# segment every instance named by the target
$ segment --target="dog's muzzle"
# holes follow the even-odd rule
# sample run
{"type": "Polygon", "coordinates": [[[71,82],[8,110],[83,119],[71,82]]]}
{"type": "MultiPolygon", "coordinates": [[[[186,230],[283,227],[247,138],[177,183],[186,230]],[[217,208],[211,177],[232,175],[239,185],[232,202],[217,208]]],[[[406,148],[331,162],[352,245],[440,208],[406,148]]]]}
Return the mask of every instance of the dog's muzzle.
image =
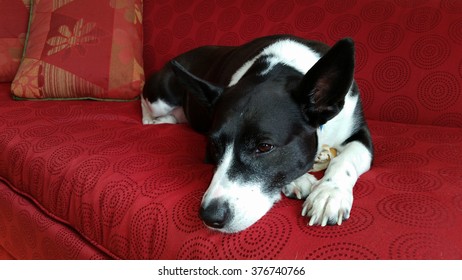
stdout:
{"type": "Polygon", "coordinates": [[[231,211],[228,203],[218,199],[214,199],[206,206],[201,205],[200,211],[199,213],[200,217],[207,226],[211,228],[219,230],[224,228],[227,223],[232,219],[231,211]]]}

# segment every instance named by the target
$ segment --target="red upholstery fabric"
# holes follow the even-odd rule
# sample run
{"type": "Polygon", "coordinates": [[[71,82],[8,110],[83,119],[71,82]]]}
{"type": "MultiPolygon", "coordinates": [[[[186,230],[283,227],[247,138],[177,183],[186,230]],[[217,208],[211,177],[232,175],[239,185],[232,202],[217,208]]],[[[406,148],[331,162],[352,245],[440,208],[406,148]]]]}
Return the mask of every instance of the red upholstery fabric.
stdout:
{"type": "Polygon", "coordinates": [[[460,159],[462,155],[462,130],[458,128],[443,128],[372,121],[370,123],[376,148],[376,156],[373,169],[361,177],[354,190],[355,202],[350,219],[341,226],[323,227],[308,227],[306,218],[300,216],[302,201],[284,199],[256,224],[242,233],[227,235],[210,231],[204,227],[197,216],[201,197],[212,175],[213,167],[202,163],[205,146],[204,137],[195,133],[186,125],[141,126],[140,120],[139,102],[121,103],[103,103],[67,102],[63,108],[63,102],[15,102],[1,94],[0,127],[0,177],[7,178],[13,187],[0,189],[0,236],[1,244],[20,258],[45,258],[51,255],[34,255],[35,251],[48,242],[68,245],[53,247],[52,257],[101,257],[101,253],[93,255],[76,255],[64,250],[71,247],[93,244],[93,250],[99,250],[115,257],[133,259],[210,259],[315,259],[462,258],[462,177],[460,159]],[[60,227],[50,237],[42,235],[39,229],[56,224],[60,227]],[[32,203],[11,192],[11,188],[32,199],[32,203]],[[70,239],[64,242],[62,234],[70,239]]]}
{"type": "Polygon", "coordinates": [[[439,0],[416,1],[316,0],[310,1],[244,0],[208,1],[144,1],[145,66],[148,74],[160,68],[167,59],[195,46],[212,43],[238,44],[258,36],[282,32],[320,39],[330,43],[343,36],[352,36],[357,42],[357,76],[376,149],[373,169],[361,177],[354,190],[355,200],[350,219],[341,226],[323,227],[308,227],[306,218],[300,216],[302,201],[284,198],[265,216],[248,230],[235,234],[222,234],[206,229],[198,217],[200,200],[213,174],[213,166],[204,163],[205,138],[184,125],[142,126],[139,101],[120,103],[73,101],[13,101],[9,96],[9,84],[0,84],[0,179],[0,245],[14,258],[223,259],[462,259],[462,253],[462,120],[461,113],[462,60],[457,51],[461,44],[461,7],[459,1],[439,0]]]}

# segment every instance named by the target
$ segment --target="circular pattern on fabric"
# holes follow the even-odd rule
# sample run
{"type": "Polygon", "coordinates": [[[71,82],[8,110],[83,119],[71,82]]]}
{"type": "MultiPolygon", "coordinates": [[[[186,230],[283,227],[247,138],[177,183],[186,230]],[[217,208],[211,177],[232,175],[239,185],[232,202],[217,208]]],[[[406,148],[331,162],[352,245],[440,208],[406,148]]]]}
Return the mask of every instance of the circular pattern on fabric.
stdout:
{"type": "Polygon", "coordinates": [[[92,205],[87,203],[81,203],[81,205],[79,208],[79,219],[77,228],[86,236],[91,240],[100,243],[102,236],[100,220],[92,205]]]}
{"type": "Polygon", "coordinates": [[[91,157],[80,163],[76,169],[71,180],[71,185],[72,183],[74,193],[79,196],[81,196],[90,191],[96,186],[99,180],[103,175],[107,171],[111,165],[110,161],[106,158],[100,157],[91,157]]]}
{"type": "Polygon", "coordinates": [[[378,175],[376,179],[378,183],[388,188],[400,191],[417,193],[420,192],[428,192],[437,190],[441,188],[442,184],[441,180],[436,176],[431,174],[431,173],[414,170],[399,170],[392,172],[384,172],[378,175]]]}
{"type": "Polygon", "coordinates": [[[64,143],[73,141],[72,137],[71,137],[67,135],[54,135],[46,137],[45,137],[41,139],[33,145],[33,150],[35,153],[39,153],[47,151],[51,149],[54,150],[60,145],[64,143]]]}
{"type": "MultiPolygon", "coordinates": [[[[338,40],[345,37],[352,37],[358,33],[361,27],[361,20],[358,16],[347,14],[338,17],[332,21],[328,27],[328,33],[329,37],[333,40],[338,40]]],[[[349,2],[348,0],[344,2],[349,2]]]]}
{"type": "Polygon", "coordinates": [[[363,44],[359,42],[356,42],[355,45],[355,72],[358,72],[362,70],[368,62],[369,58],[368,48],[363,44]]]}
{"type": "Polygon", "coordinates": [[[11,171],[13,175],[19,175],[22,173],[28,152],[31,148],[29,143],[27,142],[19,142],[19,143],[13,146],[8,153],[7,158],[8,158],[9,168],[11,171]]]}
{"type": "Polygon", "coordinates": [[[457,103],[459,97],[460,89],[459,83],[456,77],[449,73],[445,72],[433,72],[425,77],[419,84],[417,94],[419,102],[426,108],[433,111],[443,111],[457,103]]]}
{"type": "Polygon", "coordinates": [[[18,225],[21,230],[21,234],[22,240],[24,240],[27,245],[27,247],[31,248],[35,248],[38,242],[37,241],[37,237],[35,231],[35,224],[29,212],[25,211],[26,210],[22,210],[17,214],[17,219],[18,225]]]}
{"type": "Polygon", "coordinates": [[[446,181],[458,187],[462,187],[462,175],[460,171],[460,167],[454,167],[448,166],[438,171],[439,176],[446,181]]]}
{"type": "Polygon", "coordinates": [[[442,18],[442,15],[440,10],[436,8],[430,7],[420,7],[412,10],[406,19],[405,25],[407,29],[413,32],[420,33],[427,32],[435,28],[440,22],[442,18]]]}
{"type": "Polygon", "coordinates": [[[417,66],[424,69],[432,69],[442,64],[449,58],[451,51],[448,40],[442,36],[436,35],[427,35],[429,36],[424,36],[419,39],[415,41],[411,48],[410,54],[410,58],[413,63],[417,66]]]}
{"type": "Polygon", "coordinates": [[[361,13],[361,18],[365,21],[372,23],[377,23],[384,22],[394,14],[395,10],[395,8],[393,4],[385,1],[373,1],[368,3],[362,8],[361,13]]]}
{"type": "Polygon", "coordinates": [[[347,10],[353,8],[356,4],[356,0],[342,1],[344,0],[327,0],[324,7],[328,12],[333,13],[343,13],[347,10]]]}
{"type": "Polygon", "coordinates": [[[388,92],[395,92],[402,88],[409,82],[411,74],[411,68],[407,60],[402,57],[394,56],[389,56],[377,63],[373,71],[373,80],[376,86],[383,91],[388,92]]]}
{"type": "Polygon", "coordinates": [[[462,142],[462,136],[460,132],[456,130],[447,130],[443,133],[442,134],[440,130],[436,130],[432,128],[427,128],[429,129],[423,129],[419,131],[414,134],[414,138],[419,141],[430,143],[455,143],[462,142]]]}
{"type": "Polygon", "coordinates": [[[99,201],[101,208],[102,223],[107,226],[114,227],[118,225],[121,221],[132,205],[137,195],[137,190],[139,189],[136,183],[128,179],[123,180],[115,181],[109,183],[105,186],[100,194],[99,201]]]}
{"type": "Polygon", "coordinates": [[[0,132],[0,146],[4,147],[8,147],[8,144],[15,136],[19,134],[19,130],[20,129],[8,127],[10,128],[2,129],[0,132]]]}
{"type": "Polygon", "coordinates": [[[314,250],[304,259],[311,260],[376,260],[380,258],[376,253],[364,246],[348,242],[337,242],[326,245],[314,250]]]}
{"type": "Polygon", "coordinates": [[[88,145],[100,145],[105,144],[109,142],[111,142],[115,139],[117,139],[117,131],[114,129],[105,129],[101,131],[101,128],[98,133],[92,134],[81,139],[80,138],[80,142],[81,142],[88,145]]]}
{"type": "Polygon", "coordinates": [[[440,228],[446,226],[451,223],[452,218],[446,205],[440,202],[433,197],[415,193],[410,194],[402,193],[387,196],[377,203],[377,209],[380,215],[394,222],[411,226],[423,228],[440,228]]]}
{"type": "Polygon", "coordinates": [[[461,14],[462,12],[462,2],[458,0],[441,0],[440,7],[444,12],[452,14],[461,14]]]}
{"type": "Polygon", "coordinates": [[[381,138],[374,141],[374,150],[377,154],[381,154],[382,155],[400,152],[404,150],[406,150],[412,147],[416,144],[416,141],[409,137],[402,137],[398,136],[394,137],[395,136],[389,136],[391,137],[381,138]]]}
{"type": "Polygon", "coordinates": [[[454,205],[459,212],[462,212],[462,195],[457,195],[459,196],[454,197],[453,201],[454,205]]]}
{"type": "Polygon", "coordinates": [[[215,43],[215,39],[217,32],[217,28],[215,24],[215,23],[210,22],[206,22],[199,27],[196,33],[196,44],[200,46],[213,44],[214,41],[215,43]]]}
{"type": "Polygon", "coordinates": [[[193,12],[194,19],[198,22],[202,23],[209,19],[213,14],[216,8],[216,5],[214,0],[203,0],[196,5],[193,12]]]}
{"type": "Polygon", "coordinates": [[[125,141],[115,140],[110,143],[105,143],[92,149],[89,154],[96,155],[115,156],[119,155],[123,155],[128,153],[132,150],[133,142],[125,141]]]}
{"type": "Polygon", "coordinates": [[[157,9],[157,11],[154,16],[153,16],[149,18],[153,20],[153,22],[152,26],[156,26],[158,28],[162,28],[168,26],[173,17],[174,12],[173,11],[172,7],[169,5],[165,5],[157,9]]]}
{"type": "Polygon", "coordinates": [[[87,121],[89,122],[79,122],[67,124],[66,126],[60,128],[62,132],[71,136],[73,136],[80,133],[94,131],[101,129],[100,125],[92,121],[87,121]]]}
{"type": "Polygon", "coordinates": [[[391,242],[389,250],[390,259],[410,259],[414,260],[419,259],[458,259],[461,257],[461,253],[457,251],[457,247],[454,247],[451,242],[439,238],[439,237],[429,233],[407,233],[396,238],[391,242]]]}
{"type": "Polygon", "coordinates": [[[35,125],[27,129],[22,133],[22,137],[25,138],[39,138],[46,137],[51,135],[57,131],[57,127],[55,126],[39,125],[35,125]]]}
{"type": "Polygon", "coordinates": [[[150,203],[137,211],[134,215],[130,227],[130,239],[134,246],[131,246],[134,255],[130,258],[145,259],[159,259],[165,249],[167,236],[168,222],[167,211],[162,204],[154,203],[150,203]]]}
{"type": "Polygon", "coordinates": [[[294,9],[295,6],[293,0],[273,0],[273,1],[269,6],[267,9],[266,14],[268,20],[275,22],[279,22],[284,20],[291,14],[294,9]]]}
{"type": "Polygon", "coordinates": [[[242,1],[241,5],[240,3],[240,8],[243,13],[246,14],[254,14],[259,12],[261,8],[265,6],[267,1],[268,0],[254,0],[252,1],[242,1]]]}
{"type": "Polygon", "coordinates": [[[229,31],[235,27],[239,21],[241,17],[241,13],[239,8],[235,7],[229,7],[221,12],[218,18],[217,22],[217,26],[219,30],[224,31],[229,31]]]}
{"type": "Polygon", "coordinates": [[[296,221],[301,231],[305,234],[313,237],[329,239],[332,238],[337,238],[345,236],[352,235],[365,230],[371,226],[374,222],[374,218],[372,214],[366,209],[359,207],[354,207],[352,211],[349,219],[344,221],[341,226],[329,226],[325,227],[317,226],[308,226],[307,224],[310,218],[301,218],[296,221]]]}
{"type": "Polygon", "coordinates": [[[154,41],[153,45],[156,46],[156,53],[165,55],[166,54],[171,50],[173,43],[173,37],[172,33],[170,29],[163,29],[158,33],[154,39],[154,41]]]}
{"type": "Polygon", "coordinates": [[[273,259],[280,253],[289,239],[292,231],[292,225],[285,216],[274,212],[267,214],[255,224],[239,234],[233,235],[227,235],[223,236],[222,245],[226,259],[273,259]]]}
{"type": "MultiPolygon", "coordinates": [[[[248,16],[242,23],[239,30],[239,33],[242,39],[246,41],[249,41],[254,38],[261,34],[265,24],[265,18],[259,15],[251,15],[253,16],[248,16]]],[[[249,2],[255,2],[253,1],[245,1],[246,3],[249,2]]]]}
{"type": "Polygon", "coordinates": [[[460,165],[462,156],[462,150],[459,145],[459,147],[454,148],[454,147],[455,146],[446,144],[447,145],[437,145],[430,148],[427,153],[430,158],[435,159],[445,163],[449,163],[453,164],[460,165]]]}
{"type": "Polygon", "coordinates": [[[402,153],[397,153],[386,156],[382,158],[377,164],[383,167],[408,170],[410,165],[414,168],[421,168],[429,164],[429,159],[425,156],[417,153],[401,152],[402,153]]]}
{"type": "Polygon", "coordinates": [[[194,20],[192,16],[189,14],[183,14],[178,16],[175,20],[173,24],[172,31],[175,37],[180,39],[184,38],[188,36],[192,29],[194,20]]]}
{"type": "Polygon", "coordinates": [[[56,175],[62,172],[66,168],[67,168],[72,160],[78,158],[83,151],[82,147],[75,145],[60,147],[53,151],[47,162],[47,169],[51,174],[56,175]]]}
{"type": "Polygon", "coordinates": [[[220,45],[235,46],[240,44],[240,38],[238,34],[234,32],[228,32],[224,34],[219,38],[218,42],[220,45]]]}
{"type": "Polygon", "coordinates": [[[370,31],[367,38],[369,46],[376,52],[381,53],[385,53],[390,52],[394,50],[399,47],[403,40],[404,36],[404,32],[400,26],[396,24],[388,23],[384,23],[379,25],[378,25],[370,31]]]}
{"type": "Polygon", "coordinates": [[[287,23],[282,22],[278,24],[276,24],[270,29],[269,33],[272,34],[292,34],[295,32],[293,27],[292,25],[287,23]]]}
{"type": "Polygon", "coordinates": [[[173,3],[174,10],[178,13],[182,13],[188,11],[194,3],[193,1],[187,0],[174,0],[173,3]]]}
{"type": "Polygon", "coordinates": [[[456,127],[461,128],[462,126],[462,113],[444,113],[446,114],[442,114],[433,121],[433,124],[439,126],[452,127],[456,127]]]}
{"type": "Polygon", "coordinates": [[[375,96],[374,92],[374,88],[372,84],[372,83],[365,79],[357,79],[355,80],[358,86],[360,92],[361,102],[364,110],[366,110],[370,109],[374,102],[374,96],[375,96]]]}
{"type": "Polygon", "coordinates": [[[147,172],[155,170],[159,165],[160,159],[150,154],[138,154],[125,158],[119,162],[115,164],[114,169],[115,172],[118,172],[128,176],[135,173],[143,172],[147,172]]]}
{"type": "Polygon", "coordinates": [[[384,137],[402,135],[406,133],[410,130],[408,126],[406,125],[396,123],[392,123],[385,125],[384,124],[379,122],[380,123],[372,123],[368,124],[371,129],[372,130],[374,135],[381,136],[386,136],[384,137]]]}
{"type": "Polygon", "coordinates": [[[390,98],[384,103],[380,109],[380,119],[386,121],[391,121],[401,123],[415,123],[418,118],[418,114],[419,110],[411,97],[402,95],[396,96],[390,98]]]}
{"type": "Polygon", "coordinates": [[[460,19],[458,20],[453,22],[449,27],[449,38],[453,41],[458,44],[462,44],[462,19],[460,19]]]}
{"type": "Polygon", "coordinates": [[[45,160],[41,157],[34,157],[29,163],[28,178],[28,182],[23,186],[23,190],[26,191],[36,199],[40,201],[43,197],[42,197],[44,189],[46,184],[44,183],[45,179],[46,169],[45,164],[46,166],[45,160]]]}
{"type": "Polygon", "coordinates": [[[366,197],[373,193],[375,190],[375,183],[372,182],[364,179],[360,179],[362,180],[358,180],[354,187],[353,191],[353,195],[355,199],[358,199],[366,197]]]}
{"type": "Polygon", "coordinates": [[[201,201],[204,191],[200,190],[197,190],[192,192],[185,195],[181,200],[177,202],[173,209],[173,221],[177,229],[178,230],[187,233],[191,233],[201,229],[205,227],[199,218],[199,212],[201,201]]]}
{"type": "Polygon", "coordinates": [[[314,6],[312,7],[306,8],[297,14],[295,18],[295,22],[294,24],[296,29],[303,32],[310,31],[314,29],[320,25],[324,19],[325,17],[325,11],[321,8],[314,6]]]}
{"type": "MultiPolygon", "coordinates": [[[[141,189],[143,195],[154,198],[167,193],[177,191],[187,186],[192,182],[194,174],[190,172],[185,172],[185,169],[181,169],[177,168],[169,168],[153,169],[151,173],[153,174],[147,178],[141,189]]],[[[178,167],[178,161],[176,165],[178,167]]]]}
{"type": "Polygon", "coordinates": [[[122,259],[128,259],[130,258],[129,251],[130,251],[129,246],[130,243],[128,239],[120,235],[116,234],[115,234],[110,237],[109,244],[109,248],[108,248],[111,252],[117,256],[122,259]]]}
{"type": "Polygon", "coordinates": [[[184,260],[206,260],[215,259],[215,260],[220,258],[219,254],[220,250],[213,242],[205,238],[199,236],[191,239],[184,243],[179,250],[177,255],[177,259],[184,260]]]}

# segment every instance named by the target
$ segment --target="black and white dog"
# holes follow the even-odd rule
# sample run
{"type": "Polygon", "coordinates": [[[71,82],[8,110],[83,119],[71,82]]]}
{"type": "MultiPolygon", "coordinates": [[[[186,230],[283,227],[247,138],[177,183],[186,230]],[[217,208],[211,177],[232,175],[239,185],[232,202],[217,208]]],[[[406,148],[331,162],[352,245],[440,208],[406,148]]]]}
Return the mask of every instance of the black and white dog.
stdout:
{"type": "Polygon", "coordinates": [[[199,214],[204,223],[211,228],[230,233],[244,230],[262,217],[281,197],[281,190],[286,196],[306,200],[303,205],[302,215],[311,217],[308,225],[340,224],[350,216],[353,200],[353,188],[359,176],[370,169],[373,153],[373,149],[369,130],[364,119],[358,88],[353,79],[354,67],[354,42],[350,39],[340,40],[331,48],[319,42],[305,40],[291,36],[279,35],[260,38],[238,47],[207,46],[195,49],[177,57],[149,79],[144,90],[142,100],[143,124],[152,124],[189,122],[192,128],[209,136],[208,157],[217,167],[209,187],[203,197],[199,214]],[[314,160],[323,144],[336,148],[339,154],[330,163],[322,179],[318,180],[307,172],[313,165],[314,160]]]}

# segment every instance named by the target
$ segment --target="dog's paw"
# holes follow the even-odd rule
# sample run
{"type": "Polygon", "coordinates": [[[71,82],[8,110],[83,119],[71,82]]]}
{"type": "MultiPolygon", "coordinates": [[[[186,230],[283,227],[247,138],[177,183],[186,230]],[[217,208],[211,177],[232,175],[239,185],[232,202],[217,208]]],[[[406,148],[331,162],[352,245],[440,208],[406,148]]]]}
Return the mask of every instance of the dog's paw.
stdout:
{"type": "Polygon", "coordinates": [[[341,225],[342,221],[348,219],[351,211],[353,200],[353,195],[351,190],[345,189],[332,182],[323,182],[315,186],[303,205],[302,216],[307,216],[311,217],[308,225],[319,225],[324,226],[328,224],[331,225],[336,224],[341,225]]]}
{"type": "Polygon", "coordinates": [[[290,198],[305,199],[310,193],[312,189],[312,188],[318,181],[313,175],[306,173],[300,177],[289,184],[283,187],[282,191],[284,195],[290,198]]]}
{"type": "Polygon", "coordinates": [[[162,116],[155,118],[153,118],[149,116],[143,117],[143,124],[147,125],[148,124],[174,124],[178,123],[175,117],[171,115],[165,115],[167,116],[162,116]]]}

